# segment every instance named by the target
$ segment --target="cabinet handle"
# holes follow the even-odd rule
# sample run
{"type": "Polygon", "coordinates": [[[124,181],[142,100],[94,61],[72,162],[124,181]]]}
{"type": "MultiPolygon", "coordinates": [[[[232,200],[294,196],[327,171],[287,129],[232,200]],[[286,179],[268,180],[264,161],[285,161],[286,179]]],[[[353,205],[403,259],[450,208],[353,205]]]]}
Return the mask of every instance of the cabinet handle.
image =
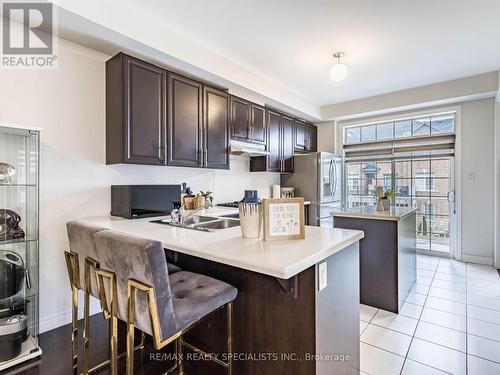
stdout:
{"type": "Polygon", "coordinates": [[[199,167],[203,167],[203,149],[199,149],[198,152],[199,155],[198,164],[199,167]]]}
{"type": "Polygon", "coordinates": [[[208,150],[209,149],[205,148],[205,167],[207,167],[208,163],[208,150]]]}

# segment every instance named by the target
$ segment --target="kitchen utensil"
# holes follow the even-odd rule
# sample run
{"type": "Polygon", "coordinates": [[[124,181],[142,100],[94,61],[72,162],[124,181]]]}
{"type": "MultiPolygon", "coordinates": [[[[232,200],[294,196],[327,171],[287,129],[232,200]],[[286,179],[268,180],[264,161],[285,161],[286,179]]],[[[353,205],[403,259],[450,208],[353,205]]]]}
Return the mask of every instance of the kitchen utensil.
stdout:
{"type": "Polygon", "coordinates": [[[8,163],[0,162],[0,184],[10,184],[13,182],[13,178],[16,173],[16,171],[14,167],[8,163]]]}
{"type": "Polygon", "coordinates": [[[21,217],[15,212],[11,210],[7,209],[0,209],[0,241],[11,240],[16,239],[20,239],[24,238],[25,234],[23,230],[19,226],[19,222],[21,221],[21,217]]]}
{"type": "Polygon", "coordinates": [[[26,340],[27,336],[27,315],[14,315],[0,320],[0,362],[8,361],[18,356],[21,352],[22,342],[26,340]]]}
{"type": "Polygon", "coordinates": [[[17,254],[10,251],[2,250],[0,253],[0,301],[13,296],[21,290],[23,280],[26,276],[26,272],[22,258],[17,254]]]}

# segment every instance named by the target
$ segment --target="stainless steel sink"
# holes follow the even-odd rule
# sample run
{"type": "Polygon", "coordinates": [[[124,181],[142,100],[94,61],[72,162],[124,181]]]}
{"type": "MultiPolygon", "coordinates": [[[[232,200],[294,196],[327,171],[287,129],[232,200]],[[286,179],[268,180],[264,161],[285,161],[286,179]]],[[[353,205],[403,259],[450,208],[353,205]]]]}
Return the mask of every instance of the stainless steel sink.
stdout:
{"type": "Polygon", "coordinates": [[[204,223],[194,225],[195,228],[215,229],[227,229],[232,227],[239,226],[240,224],[239,220],[221,219],[218,220],[204,223]]]}
{"type": "Polygon", "coordinates": [[[202,216],[194,215],[189,217],[184,220],[184,225],[189,225],[202,223],[211,221],[218,220],[216,217],[202,216]]]}
{"type": "Polygon", "coordinates": [[[204,216],[193,215],[185,219],[183,224],[177,223],[173,223],[169,220],[154,220],[151,222],[169,225],[181,228],[208,232],[212,232],[216,230],[225,229],[237,226],[241,225],[240,224],[238,219],[229,219],[216,217],[204,216]]]}

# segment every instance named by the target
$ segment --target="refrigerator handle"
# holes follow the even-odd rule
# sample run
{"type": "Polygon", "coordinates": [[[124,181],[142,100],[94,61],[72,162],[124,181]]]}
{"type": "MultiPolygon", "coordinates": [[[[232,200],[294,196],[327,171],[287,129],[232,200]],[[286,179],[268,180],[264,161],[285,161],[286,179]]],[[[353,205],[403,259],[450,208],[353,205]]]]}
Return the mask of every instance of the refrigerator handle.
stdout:
{"type": "Polygon", "coordinates": [[[333,199],[336,193],[337,187],[337,164],[335,160],[336,159],[332,159],[333,163],[333,170],[332,177],[334,181],[334,186],[332,196],[333,199]]]}
{"type": "Polygon", "coordinates": [[[334,161],[333,159],[330,160],[329,171],[329,184],[330,194],[333,198],[334,191],[333,193],[332,182],[333,184],[332,177],[333,165],[334,161]]]}

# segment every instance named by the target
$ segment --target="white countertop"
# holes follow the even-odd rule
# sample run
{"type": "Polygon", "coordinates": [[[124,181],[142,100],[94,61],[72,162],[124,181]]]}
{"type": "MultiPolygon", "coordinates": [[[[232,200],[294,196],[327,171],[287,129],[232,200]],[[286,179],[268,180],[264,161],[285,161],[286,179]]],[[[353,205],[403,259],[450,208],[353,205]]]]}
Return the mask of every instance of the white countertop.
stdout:
{"type": "Polygon", "coordinates": [[[395,207],[391,206],[389,210],[383,211],[377,211],[375,206],[362,206],[360,207],[352,208],[345,210],[332,211],[332,216],[337,217],[342,217],[359,218],[366,219],[389,220],[397,221],[404,218],[410,214],[416,212],[418,208],[408,207],[395,207]]]}
{"type": "MultiPolygon", "coordinates": [[[[148,218],[131,220],[113,217],[93,217],[79,220],[80,221],[114,230],[144,237],[162,242],[163,246],[167,249],[240,268],[280,278],[287,279],[303,271],[313,265],[363,238],[364,234],[362,231],[305,226],[305,240],[266,241],[259,239],[245,239],[241,237],[241,231],[239,226],[210,232],[204,232],[149,222],[160,218],[148,218]]],[[[212,215],[217,216],[237,212],[237,210],[219,207],[215,207],[198,213],[202,215],[212,215]]]]}

